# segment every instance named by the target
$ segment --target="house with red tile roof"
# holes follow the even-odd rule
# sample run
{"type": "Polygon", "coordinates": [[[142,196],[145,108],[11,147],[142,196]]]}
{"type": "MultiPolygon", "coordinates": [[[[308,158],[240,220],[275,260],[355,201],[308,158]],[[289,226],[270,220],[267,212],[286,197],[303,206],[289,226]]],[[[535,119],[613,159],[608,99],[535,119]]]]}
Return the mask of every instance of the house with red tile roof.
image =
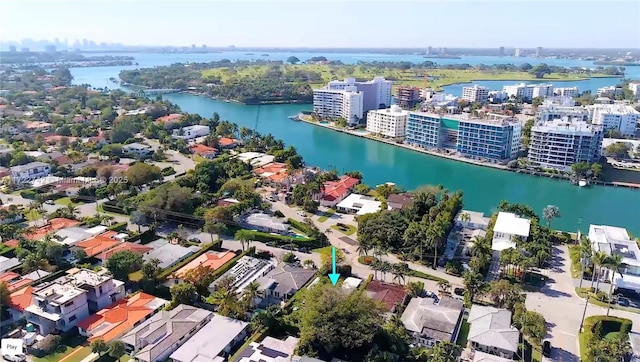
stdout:
{"type": "Polygon", "coordinates": [[[85,240],[81,241],[74,245],[74,248],[80,249],[84,251],[88,256],[95,256],[106,251],[111,249],[123,243],[121,240],[115,238],[118,233],[114,231],[107,231],[107,232],[97,235],[85,240]]]}
{"type": "Polygon", "coordinates": [[[301,172],[290,172],[285,163],[273,162],[252,170],[253,172],[262,178],[265,183],[276,186],[282,186],[288,189],[292,186],[304,182],[304,174],[301,172]]]}
{"type": "Polygon", "coordinates": [[[69,143],[79,140],[79,138],[77,137],[66,136],[56,135],[50,135],[43,138],[46,143],[50,145],[58,145],[60,144],[62,140],[66,140],[69,143]]]}
{"type": "Polygon", "coordinates": [[[61,229],[78,225],[80,222],[76,220],[69,219],[63,218],[56,218],[49,220],[48,224],[39,228],[38,228],[31,232],[24,235],[25,238],[31,240],[39,240],[45,237],[47,234],[52,233],[61,229]]]}
{"type": "Polygon", "coordinates": [[[168,301],[142,292],[126,298],[125,298],[106,308],[99,311],[95,314],[88,317],[78,323],[78,330],[81,335],[88,337],[88,341],[91,342],[97,339],[101,339],[108,342],[121,336],[159,311],[168,301]]]}
{"type": "Polygon", "coordinates": [[[371,298],[383,304],[388,312],[396,312],[397,306],[403,306],[407,301],[408,295],[404,286],[400,285],[382,282],[383,281],[373,280],[367,285],[366,292],[371,298]]]}
{"type": "Polygon", "coordinates": [[[319,201],[321,206],[333,207],[348,196],[356,185],[360,183],[360,180],[351,176],[343,175],[338,181],[328,181],[324,182],[322,191],[315,198],[319,201]]]}
{"type": "Polygon", "coordinates": [[[10,294],[9,310],[8,310],[10,314],[13,321],[17,321],[23,318],[25,309],[33,304],[34,296],[33,297],[34,286],[28,286],[26,287],[15,291],[10,294]]]}
{"type": "Polygon", "coordinates": [[[217,155],[218,151],[217,149],[201,144],[194,144],[189,146],[189,148],[192,154],[201,156],[202,157],[209,159],[213,159],[217,155]]]}
{"type": "Polygon", "coordinates": [[[97,258],[105,262],[115,253],[122,251],[131,251],[139,255],[143,255],[153,250],[153,248],[144,245],[127,242],[121,242],[114,247],[103,252],[95,256],[97,258]]]}
{"type": "Polygon", "coordinates": [[[236,256],[234,252],[229,251],[219,252],[215,252],[211,251],[203,254],[193,260],[186,265],[181,268],[174,273],[175,277],[180,278],[184,277],[189,271],[201,266],[216,270],[232,260],[236,256]]]}
{"type": "Polygon", "coordinates": [[[164,128],[172,127],[174,124],[179,123],[182,117],[182,114],[173,113],[166,116],[159,117],[153,122],[157,125],[163,125],[166,127],[164,128]]]}
{"type": "Polygon", "coordinates": [[[226,137],[222,137],[218,139],[218,143],[221,148],[229,149],[234,148],[240,145],[242,141],[235,139],[226,137]]]}

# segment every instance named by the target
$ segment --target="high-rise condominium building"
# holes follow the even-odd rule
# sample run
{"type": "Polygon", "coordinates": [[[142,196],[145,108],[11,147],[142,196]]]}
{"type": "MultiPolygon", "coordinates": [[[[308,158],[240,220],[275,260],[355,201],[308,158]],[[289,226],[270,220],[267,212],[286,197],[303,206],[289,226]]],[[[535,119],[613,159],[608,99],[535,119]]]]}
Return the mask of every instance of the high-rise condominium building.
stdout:
{"type": "Polygon", "coordinates": [[[387,137],[395,138],[404,137],[406,132],[407,119],[409,112],[400,108],[398,105],[392,105],[390,109],[372,110],[367,113],[366,131],[376,134],[380,134],[387,137]]]}
{"type": "Polygon", "coordinates": [[[521,147],[521,143],[522,125],[517,119],[499,116],[493,116],[488,119],[467,118],[459,120],[458,135],[456,149],[458,153],[476,158],[484,158],[492,160],[507,160],[517,157],[521,147]]]}
{"type": "Polygon", "coordinates": [[[638,123],[640,116],[640,112],[637,111],[631,106],[619,104],[597,104],[589,107],[593,125],[594,124],[598,124],[603,126],[605,130],[615,130],[620,132],[624,136],[635,136],[638,127],[638,123]]]}
{"type": "Polygon", "coordinates": [[[363,82],[356,81],[355,78],[348,78],[342,81],[335,80],[329,82],[325,88],[332,90],[343,90],[347,87],[354,87],[358,92],[362,92],[363,96],[363,112],[375,109],[381,109],[388,108],[391,104],[391,91],[393,82],[387,80],[383,77],[376,77],[372,80],[363,82]]]}
{"type": "Polygon", "coordinates": [[[477,85],[473,85],[475,86],[463,87],[462,98],[470,102],[486,103],[488,101],[489,91],[487,87],[477,85]]]}
{"type": "Polygon", "coordinates": [[[503,86],[503,91],[508,95],[506,96],[511,97],[525,101],[530,101],[534,98],[539,97],[545,98],[546,97],[550,97],[554,95],[554,90],[552,84],[529,84],[522,83],[508,86],[503,86]]]}
{"type": "Polygon", "coordinates": [[[421,89],[417,87],[410,87],[404,86],[402,87],[398,87],[397,92],[395,99],[396,104],[403,108],[408,109],[412,109],[420,103],[420,99],[421,89]]]}
{"type": "Polygon", "coordinates": [[[555,169],[563,171],[570,171],[571,165],[581,162],[597,162],[601,156],[603,136],[603,126],[590,124],[583,121],[570,121],[557,119],[547,122],[541,122],[532,127],[528,156],[529,160],[540,167],[547,169],[555,169]]]}
{"type": "Polygon", "coordinates": [[[341,90],[323,89],[317,89],[313,91],[313,107],[314,113],[323,118],[333,119],[344,118],[351,125],[357,124],[363,117],[363,94],[354,87],[347,87],[341,90]]]}

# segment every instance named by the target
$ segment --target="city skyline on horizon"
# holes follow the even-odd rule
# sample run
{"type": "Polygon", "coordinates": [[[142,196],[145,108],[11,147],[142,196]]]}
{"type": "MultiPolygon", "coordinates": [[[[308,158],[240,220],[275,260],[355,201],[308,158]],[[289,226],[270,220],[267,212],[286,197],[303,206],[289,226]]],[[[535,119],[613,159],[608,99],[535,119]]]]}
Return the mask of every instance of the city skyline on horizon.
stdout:
{"type": "Polygon", "coordinates": [[[91,39],[97,43],[123,43],[127,46],[172,47],[208,46],[214,48],[228,47],[232,44],[242,48],[368,48],[407,49],[433,47],[483,49],[499,47],[529,49],[540,47],[551,49],[640,49],[640,3],[632,1],[590,2],[588,7],[576,7],[576,1],[553,2],[553,9],[535,2],[506,3],[502,1],[475,2],[471,1],[400,1],[392,2],[340,1],[314,2],[261,1],[215,2],[188,1],[178,2],[137,0],[126,2],[126,7],[113,6],[118,0],[108,2],[99,0],[89,2],[25,0],[18,2],[3,2],[0,18],[0,41],[49,38],[62,40],[91,39]],[[616,23],[616,37],[604,32],[593,24],[616,23]],[[343,26],[335,26],[333,20],[347,19],[343,26]],[[412,32],[411,25],[396,26],[400,19],[402,24],[416,24],[412,32]],[[83,21],[78,21],[77,13],[83,13],[83,21]],[[288,6],[272,6],[276,2],[288,6]],[[41,11],[32,12],[34,5],[41,11]],[[101,24],[89,27],[85,24],[101,24]],[[324,27],[325,20],[331,24],[324,27]]]}

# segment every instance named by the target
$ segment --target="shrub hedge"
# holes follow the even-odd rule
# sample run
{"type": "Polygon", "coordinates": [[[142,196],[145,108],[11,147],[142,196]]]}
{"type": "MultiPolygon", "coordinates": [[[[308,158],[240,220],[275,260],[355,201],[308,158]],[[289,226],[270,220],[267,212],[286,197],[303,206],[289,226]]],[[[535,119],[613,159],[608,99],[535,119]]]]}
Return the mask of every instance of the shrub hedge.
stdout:
{"type": "Polygon", "coordinates": [[[321,243],[316,240],[312,238],[292,238],[287,236],[277,235],[256,231],[251,230],[247,230],[248,235],[251,240],[267,243],[268,242],[275,242],[279,245],[287,245],[291,243],[297,246],[307,247],[312,248],[317,248],[322,247],[321,243]]]}
{"type": "Polygon", "coordinates": [[[304,223],[291,218],[288,218],[287,221],[288,223],[294,227],[294,228],[299,230],[306,234],[310,234],[311,232],[312,231],[308,228],[310,227],[304,223]]]}

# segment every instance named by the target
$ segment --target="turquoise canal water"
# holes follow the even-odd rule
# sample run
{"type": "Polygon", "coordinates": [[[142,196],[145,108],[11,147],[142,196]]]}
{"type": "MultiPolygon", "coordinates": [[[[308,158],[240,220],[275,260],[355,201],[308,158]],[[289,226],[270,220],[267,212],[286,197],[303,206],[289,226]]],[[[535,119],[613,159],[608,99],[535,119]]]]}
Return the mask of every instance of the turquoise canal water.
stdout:
{"type": "MultiPolygon", "coordinates": [[[[599,186],[580,188],[567,182],[518,174],[444,159],[345,134],[301,122],[294,122],[286,118],[301,111],[310,109],[310,105],[286,105],[248,106],[212,100],[208,98],[184,94],[170,94],[163,97],[177,104],[186,112],[198,113],[206,118],[217,112],[223,118],[264,133],[271,133],[289,145],[295,146],[309,165],[330,168],[334,167],[340,171],[359,170],[364,174],[366,184],[375,185],[386,182],[394,182],[409,190],[425,184],[441,184],[450,190],[463,190],[465,208],[491,213],[501,199],[529,204],[539,214],[546,205],[553,204],[560,208],[562,217],[553,222],[553,226],[568,231],[575,231],[579,224],[582,231],[588,231],[588,224],[605,224],[625,227],[635,234],[640,234],[640,191],[631,189],[599,186]]],[[[140,67],[164,65],[182,61],[207,61],[224,58],[241,59],[242,53],[233,58],[229,53],[176,55],[166,54],[133,54],[140,67]]],[[[113,88],[118,86],[108,81],[109,77],[116,77],[121,69],[134,67],[73,68],[74,83],[113,88]]],[[[352,63],[358,60],[423,61],[422,57],[403,57],[350,54],[330,54],[329,58],[352,63]]],[[[486,57],[468,57],[461,60],[434,60],[440,63],[451,62],[475,64],[486,64],[528,62],[535,65],[535,59],[486,57]]],[[[563,60],[543,60],[547,63],[568,66],[592,66],[590,62],[575,62],[563,60]]],[[[292,54],[282,53],[277,57],[272,53],[271,59],[285,58],[292,54]]],[[[293,54],[304,60],[314,55],[293,54]]],[[[604,85],[616,84],[616,80],[604,85]]]]}

